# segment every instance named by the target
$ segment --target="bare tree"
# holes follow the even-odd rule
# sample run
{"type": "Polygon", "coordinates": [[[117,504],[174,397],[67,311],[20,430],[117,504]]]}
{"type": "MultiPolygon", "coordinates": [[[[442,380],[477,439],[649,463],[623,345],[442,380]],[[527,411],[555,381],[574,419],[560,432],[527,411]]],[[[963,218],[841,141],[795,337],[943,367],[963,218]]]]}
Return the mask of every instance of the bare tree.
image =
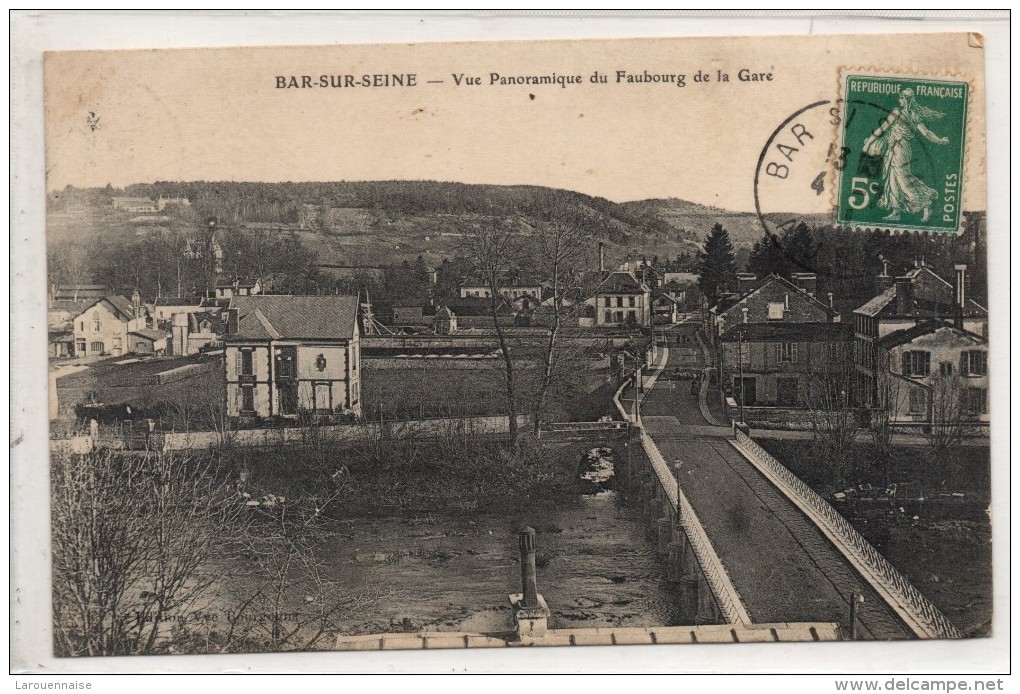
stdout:
{"type": "Polygon", "coordinates": [[[333,478],[342,480],[325,495],[293,499],[268,494],[248,501],[251,512],[235,542],[243,569],[237,572],[232,583],[235,596],[234,607],[227,612],[227,627],[221,651],[254,650],[281,651],[310,649],[341,629],[340,618],[363,599],[329,576],[326,563],[317,553],[315,540],[323,534],[329,521],[325,511],[341,494],[347,482],[338,469],[333,478]]]}
{"type": "Polygon", "coordinates": [[[890,468],[892,453],[892,443],[895,424],[895,413],[899,410],[904,391],[902,378],[887,371],[878,370],[877,401],[872,409],[870,425],[870,433],[880,455],[883,471],[883,482],[886,489],[891,485],[890,468]]]}
{"type": "Polygon", "coordinates": [[[974,426],[974,418],[968,410],[965,398],[966,390],[960,377],[956,375],[936,375],[929,390],[931,419],[930,424],[930,432],[927,437],[930,445],[936,453],[942,453],[950,449],[958,448],[971,433],[974,426]]]}
{"type": "Polygon", "coordinates": [[[811,374],[804,401],[808,411],[816,444],[819,454],[828,465],[835,481],[845,481],[855,473],[854,465],[855,457],[853,447],[859,429],[856,412],[853,406],[852,389],[854,369],[853,362],[848,359],[827,359],[822,370],[811,374]]]}
{"type": "Polygon", "coordinates": [[[499,221],[494,219],[490,224],[478,224],[466,238],[466,253],[488,289],[490,314],[503,362],[503,371],[505,382],[505,401],[511,447],[516,446],[518,435],[517,411],[518,407],[513,354],[505,329],[500,321],[500,309],[504,302],[500,289],[519,257],[522,249],[519,231],[515,221],[499,221]]]}
{"type": "MultiPolygon", "coordinates": [[[[545,224],[538,235],[537,260],[544,277],[550,284],[551,323],[548,336],[543,349],[542,375],[534,409],[534,433],[537,438],[540,434],[542,419],[546,412],[548,398],[553,387],[557,369],[567,355],[557,345],[565,318],[575,315],[584,305],[592,287],[582,287],[582,278],[591,274],[583,272],[592,267],[594,238],[587,225],[585,216],[580,213],[569,223],[557,221],[545,224]]],[[[576,350],[568,353],[576,357],[576,350]]]]}
{"type": "Polygon", "coordinates": [[[164,647],[168,624],[184,623],[198,608],[213,580],[202,568],[216,548],[223,545],[223,529],[231,527],[238,507],[226,485],[214,475],[211,466],[169,454],[156,453],[143,456],[122,456],[105,451],[85,455],[55,454],[51,462],[53,578],[55,650],[61,655],[121,655],[157,652],[164,647]]]}

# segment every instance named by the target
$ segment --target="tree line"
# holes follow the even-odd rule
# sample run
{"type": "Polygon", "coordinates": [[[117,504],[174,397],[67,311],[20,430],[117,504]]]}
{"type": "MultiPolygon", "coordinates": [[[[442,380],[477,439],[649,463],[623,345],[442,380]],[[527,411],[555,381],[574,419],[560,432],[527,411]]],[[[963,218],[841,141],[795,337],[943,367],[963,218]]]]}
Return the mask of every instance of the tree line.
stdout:
{"type": "MultiPolygon", "coordinates": [[[[962,234],[951,236],[892,234],[874,231],[867,232],[825,225],[811,226],[802,221],[775,231],[765,231],[752,248],[744,269],[760,278],[773,274],[787,278],[798,272],[816,273],[819,297],[832,292],[838,310],[847,311],[866,302],[876,294],[877,279],[885,269],[891,277],[899,276],[921,262],[948,281],[953,282],[955,263],[967,264],[969,280],[968,296],[983,305],[987,305],[988,289],[984,214],[970,213],[962,234]]],[[[724,291],[736,291],[737,260],[729,235],[721,224],[716,224],[706,238],[699,262],[700,287],[712,305],[724,291]]]]}

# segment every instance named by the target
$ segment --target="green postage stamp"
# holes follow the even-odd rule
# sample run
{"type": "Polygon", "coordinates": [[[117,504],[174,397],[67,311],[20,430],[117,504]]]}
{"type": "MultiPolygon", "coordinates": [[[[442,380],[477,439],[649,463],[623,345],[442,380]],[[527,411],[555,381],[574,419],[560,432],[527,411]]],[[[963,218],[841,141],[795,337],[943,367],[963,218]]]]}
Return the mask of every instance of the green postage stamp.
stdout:
{"type": "Polygon", "coordinates": [[[941,79],[844,74],[842,82],[842,96],[845,116],[842,121],[842,153],[845,163],[838,175],[836,214],[838,224],[857,227],[951,233],[960,231],[969,86],[967,82],[941,79]]]}

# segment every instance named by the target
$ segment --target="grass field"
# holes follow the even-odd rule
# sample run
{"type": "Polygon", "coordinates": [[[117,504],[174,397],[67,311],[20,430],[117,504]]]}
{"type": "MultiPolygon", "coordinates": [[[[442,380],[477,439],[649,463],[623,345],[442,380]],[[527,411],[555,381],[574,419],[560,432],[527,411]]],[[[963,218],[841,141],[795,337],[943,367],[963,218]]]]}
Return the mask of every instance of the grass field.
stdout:
{"type": "MultiPolygon", "coordinates": [[[[412,367],[400,369],[374,368],[370,360],[366,360],[362,378],[362,395],[365,418],[408,419],[457,416],[506,414],[506,382],[501,360],[485,360],[468,368],[458,368],[437,360],[419,359],[412,367]]],[[[557,383],[546,409],[548,421],[590,420],[610,412],[612,391],[607,387],[606,370],[600,362],[581,363],[571,370],[570,378],[557,383]]],[[[539,387],[539,364],[530,360],[520,360],[515,368],[518,409],[520,413],[533,412],[539,387]]]]}

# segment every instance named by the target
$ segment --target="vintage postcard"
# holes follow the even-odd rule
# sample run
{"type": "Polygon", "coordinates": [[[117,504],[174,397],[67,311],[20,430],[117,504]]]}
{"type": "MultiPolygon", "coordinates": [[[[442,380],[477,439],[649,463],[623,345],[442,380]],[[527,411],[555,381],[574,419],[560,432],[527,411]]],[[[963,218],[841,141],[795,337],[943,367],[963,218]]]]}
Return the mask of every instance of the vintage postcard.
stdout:
{"type": "Polygon", "coordinates": [[[56,657],[621,645],[971,639],[992,634],[992,582],[988,236],[986,213],[985,54],[976,33],[886,34],[59,52],[44,56],[48,289],[52,647],[56,657]]]}

